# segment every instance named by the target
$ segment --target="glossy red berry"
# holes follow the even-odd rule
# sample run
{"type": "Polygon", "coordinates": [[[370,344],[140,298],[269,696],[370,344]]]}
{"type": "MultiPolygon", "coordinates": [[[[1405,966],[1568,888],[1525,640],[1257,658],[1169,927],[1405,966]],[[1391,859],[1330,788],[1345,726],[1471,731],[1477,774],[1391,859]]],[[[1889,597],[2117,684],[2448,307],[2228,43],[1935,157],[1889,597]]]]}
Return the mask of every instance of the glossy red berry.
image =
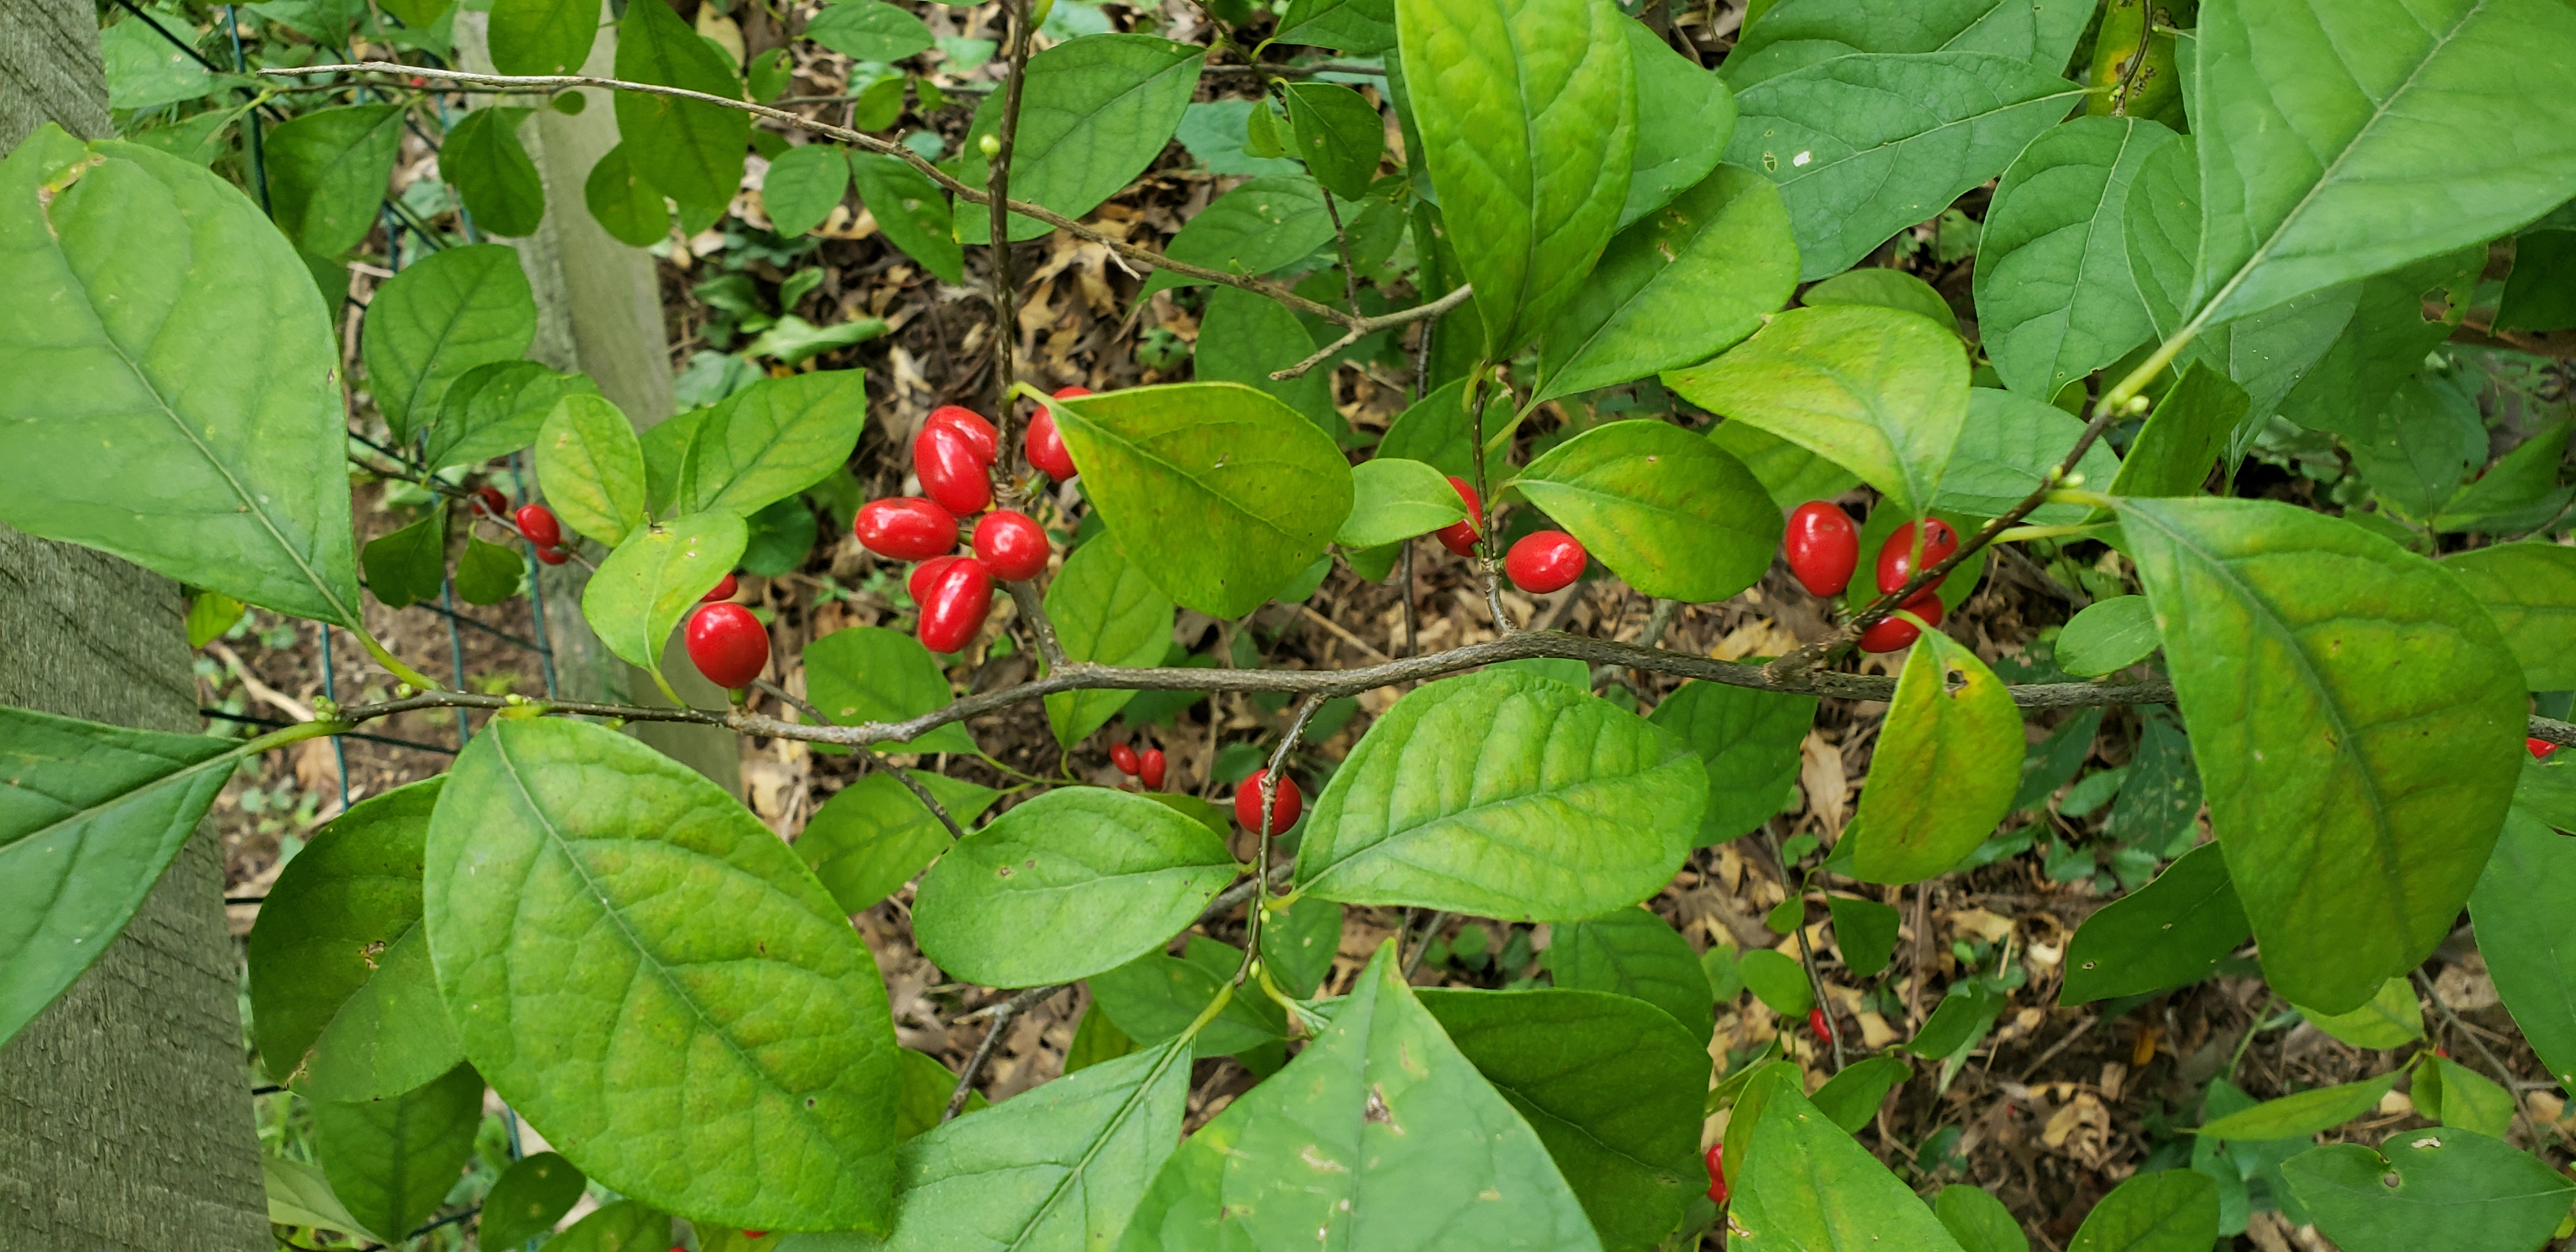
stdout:
{"type": "Polygon", "coordinates": [[[2538,759],[2546,758],[2559,746],[2555,743],[2535,737],[2526,737],[2526,746],[2533,758],[2538,759]]]}
{"type": "Polygon", "coordinates": [[[688,654],[701,673],[718,686],[729,689],[745,686],[758,677],[769,655],[769,639],[765,628],[747,608],[726,601],[701,606],[690,619],[684,636],[688,654]]]}
{"type": "MultiPolygon", "coordinates": [[[[1876,653],[1899,651],[1911,646],[1920,635],[1920,631],[1911,623],[1891,615],[1873,624],[1862,633],[1859,643],[1862,651],[1876,653]]],[[[1901,606],[1902,610],[1921,618],[1928,624],[1938,626],[1945,609],[1935,589],[1927,588],[1901,606]]]]}
{"type": "Polygon", "coordinates": [[[873,553],[899,560],[925,560],[948,553],[958,545],[958,523],[954,514],[933,500],[915,497],[873,500],[862,506],[854,520],[853,531],[856,538],[873,553]]]}
{"type": "MultiPolygon", "coordinates": [[[[1958,535],[1949,525],[1936,518],[1928,521],[1924,534],[1923,548],[1919,565],[1912,550],[1915,540],[1915,523],[1901,524],[1889,537],[1876,558],[1876,583],[1881,593],[1898,590],[1919,569],[1931,567],[1956,552],[1959,546],[1958,535]]],[[[1922,589],[1928,590],[1939,585],[1941,580],[1936,578],[1922,589]]]]}
{"type": "Polygon", "coordinates": [[[1832,1037],[1829,1023],[1824,1008],[1819,1007],[1811,1007],[1808,1017],[1808,1022],[1811,1032],[1818,1041],[1830,1043],[1832,1037]]]}
{"type": "Polygon", "coordinates": [[[548,565],[561,565],[569,560],[569,554],[560,548],[536,547],[534,551],[538,561],[548,565]]]}
{"type": "Polygon", "coordinates": [[[956,425],[929,425],[916,438],[913,445],[914,467],[926,495],[953,514],[963,517],[982,511],[992,500],[988,457],[980,454],[970,436],[956,425]]]}
{"type": "Polygon", "coordinates": [[[993,588],[991,573],[981,562],[972,558],[961,558],[939,570],[928,582],[920,602],[919,640],[930,652],[946,654],[960,652],[978,636],[989,612],[993,588]]]}
{"type": "MultiPolygon", "coordinates": [[[[1278,782],[1271,812],[1271,833],[1278,834],[1292,827],[1302,814],[1302,796],[1293,778],[1281,776],[1278,782]]],[[[1236,820],[1248,830],[1259,831],[1261,827],[1260,791],[1268,770],[1255,771],[1240,783],[1233,802],[1236,820]]]]}
{"type": "Polygon", "coordinates": [[[1858,563],[1858,533],[1849,516],[1838,505],[1822,500],[1805,503],[1789,514],[1783,540],[1783,552],[1792,573],[1808,592],[1819,597],[1839,595],[1846,589],[1858,563]]]}
{"type": "Polygon", "coordinates": [[[1088,397],[1094,394],[1090,389],[1075,385],[1061,388],[1051,393],[1052,398],[1061,400],[1088,397]]]}
{"type": "Polygon", "coordinates": [[[1581,543],[1563,531],[1545,530],[1531,533],[1515,543],[1505,556],[1504,571],[1516,588],[1535,594],[1545,594],[1560,590],[1578,580],[1588,564],[1588,557],[1581,543]]]}
{"type": "Polygon", "coordinates": [[[1068,481],[1078,475],[1078,471],[1062,439],[1052,411],[1041,410],[1031,419],[1024,436],[1024,451],[1031,465],[1058,482],[1068,481]]]}
{"type": "Polygon", "coordinates": [[[1116,744],[1111,747],[1110,752],[1111,761],[1121,773],[1134,777],[1142,772],[1141,758],[1135,748],[1127,744],[1116,744]]]}
{"type": "Polygon", "coordinates": [[[482,512],[496,519],[510,515],[510,509],[506,496],[496,488],[487,485],[478,489],[474,496],[477,508],[482,512]]]}
{"type": "Polygon", "coordinates": [[[999,510],[986,515],[977,522],[973,534],[973,545],[976,555],[997,579],[1016,582],[1032,578],[1045,571],[1050,553],[1047,536],[1038,523],[1024,514],[1009,510],[999,510]]]}
{"type": "Polygon", "coordinates": [[[934,409],[925,422],[924,431],[932,427],[945,426],[958,430],[985,466],[989,466],[995,460],[998,450],[998,435],[992,423],[974,411],[961,406],[947,405],[934,409]]]}
{"type": "Polygon", "coordinates": [[[731,600],[738,592],[739,586],[737,574],[728,572],[718,584],[701,597],[701,603],[712,603],[731,600]]]}
{"type": "Polygon", "coordinates": [[[941,571],[954,562],[968,558],[952,555],[931,558],[916,565],[907,578],[907,592],[916,605],[922,603],[930,587],[941,571]]]}
{"type": "Polygon", "coordinates": [[[1729,1190],[1724,1171],[1723,1142],[1709,1145],[1704,1155],[1705,1162],[1710,1179],[1708,1197],[1712,1202],[1723,1205],[1729,1200],[1729,1190]]]}
{"type": "Polygon", "coordinates": [[[551,511],[541,504],[529,504],[518,507],[514,515],[515,524],[522,535],[539,548],[554,548],[561,546],[562,534],[559,522],[551,511]]]}
{"type": "Polygon", "coordinates": [[[1139,775],[1144,786],[1148,791],[1161,791],[1166,775],[1167,765],[1165,754],[1158,748],[1149,748],[1142,754],[1139,775]]]}
{"type": "Polygon", "coordinates": [[[1457,476],[1449,476],[1448,481],[1466,505],[1468,517],[1432,532],[1442,545],[1455,554],[1462,556],[1472,555],[1476,544],[1481,517],[1481,506],[1478,494],[1472,485],[1457,476]]]}

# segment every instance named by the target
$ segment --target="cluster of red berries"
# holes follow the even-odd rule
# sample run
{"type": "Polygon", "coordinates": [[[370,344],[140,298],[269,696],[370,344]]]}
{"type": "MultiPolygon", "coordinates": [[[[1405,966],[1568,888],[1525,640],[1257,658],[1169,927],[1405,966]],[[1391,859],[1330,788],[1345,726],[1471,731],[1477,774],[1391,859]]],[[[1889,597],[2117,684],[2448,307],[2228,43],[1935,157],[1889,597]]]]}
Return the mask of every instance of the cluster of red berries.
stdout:
{"type": "Polygon", "coordinates": [[[562,546],[562,531],[557,518],[544,505],[532,503],[520,506],[513,512],[509,507],[506,496],[495,487],[485,486],[475,492],[475,506],[496,520],[509,516],[517,531],[529,541],[536,556],[543,564],[560,565],[570,558],[562,546]]]}
{"type": "Polygon", "coordinates": [[[1147,791],[1161,791],[1166,776],[1167,764],[1165,754],[1158,748],[1148,748],[1140,754],[1134,747],[1126,744],[1116,744],[1110,750],[1111,761],[1126,776],[1139,778],[1147,791]]]}
{"type": "MultiPolygon", "coordinates": [[[[990,469],[998,453],[998,435],[992,424],[974,411],[951,404],[934,410],[913,443],[914,464],[926,496],[876,500],[862,507],[853,523],[854,534],[868,550],[893,559],[920,562],[908,577],[907,589],[920,610],[917,635],[926,648],[938,653],[959,652],[978,635],[989,613],[995,581],[1018,582],[1043,573],[1051,553],[1044,529],[1025,513],[996,509],[977,520],[972,531],[973,556],[952,555],[960,536],[960,517],[982,512],[992,505],[990,469]]],[[[1076,473],[1050,415],[1042,411],[1028,426],[1023,446],[1031,465],[1059,481],[1076,473]]],[[[1086,389],[1071,386],[1055,393],[1059,399],[1090,395],[1086,389]]]]}
{"type": "MultiPolygon", "coordinates": [[[[1553,593],[1579,580],[1588,565],[1588,555],[1579,541],[1562,530],[1539,530],[1523,537],[1507,551],[1503,571],[1516,588],[1534,594],[1553,593]]],[[[1466,506],[1468,517],[1432,532],[1436,540],[1459,556],[1473,556],[1483,518],[1480,497],[1472,485],[1453,475],[1447,479],[1466,506]]]]}
{"type": "MultiPolygon", "coordinates": [[[[1858,565],[1859,533],[1848,515],[1838,505],[1822,500],[1805,503],[1791,513],[1783,540],[1783,551],[1792,573],[1811,594],[1826,598],[1844,593],[1858,565]]],[[[1959,539],[1953,528],[1936,518],[1925,523],[1919,560],[1915,551],[1917,526],[1912,521],[1899,526],[1882,545],[1875,560],[1875,581],[1881,595],[1902,588],[1918,569],[1939,563],[1958,551],[1959,539]]],[[[1861,636],[1860,647],[1868,652],[1892,652],[1911,646],[1921,633],[1913,624],[1891,616],[1871,625],[1861,636]]],[[[1930,625],[1939,624],[1945,609],[1936,592],[1944,578],[1934,578],[1900,607],[1930,625]]]]}

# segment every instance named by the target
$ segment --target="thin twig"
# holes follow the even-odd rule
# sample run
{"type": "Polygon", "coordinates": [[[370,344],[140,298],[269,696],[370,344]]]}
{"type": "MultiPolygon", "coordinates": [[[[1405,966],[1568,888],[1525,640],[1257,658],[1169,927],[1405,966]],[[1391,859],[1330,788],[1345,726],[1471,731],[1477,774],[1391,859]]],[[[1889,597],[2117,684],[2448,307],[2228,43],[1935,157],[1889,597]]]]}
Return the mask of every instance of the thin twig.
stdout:
{"type": "Polygon", "coordinates": [[[1428,945],[1454,914],[1447,911],[1440,911],[1433,914],[1417,939],[1410,954],[1405,960],[1402,967],[1402,977],[1409,981],[1424,958],[1428,945]]]}
{"type": "Polygon", "coordinates": [[[1256,901],[1247,916],[1244,962],[1233,979],[1238,986],[1245,981],[1260,958],[1262,933],[1268,904],[1267,882],[1273,869],[1270,864],[1273,841],[1279,832],[1274,830],[1277,791],[1287,759],[1301,739],[1307,727],[1326,699],[1318,693],[1305,698],[1272,754],[1259,786],[1261,817],[1253,882],[1262,899],[1256,901]]]}
{"type": "Polygon", "coordinates": [[[1378,648],[1371,645],[1343,626],[1313,609],[1310,605],[1301,602],[1298,607],[1304,615],[1341,639],[1382,662],[1393,660],[1378,648]]]}
{"type": "MultiPolygon", "coordinates": [[[[896,766],[871,752],[862,754],[862,763],[884,769],[913,794],[949,832],[953,838],[962,840],[966,835],[960,825],[939,800],[906,769],[896,766]]],[[[830,725],[830,720],[817,706],[788,692],[781,686],[767,679],[755,679],[752,686],[795,708],[819,725],[830,725]]]]}
{"type": "Polygon", "coordinates": [[[1024,991],[999,1006],[992,1014],[992,1023],[963,1069],[942,1116],[942,1122],[956,1118],[972,1092],[977,1076],[997,1045],[1001,1036],[1016,1016],[1060,991],[1071,984],[1058,984],[1024,991]]]}
{"type": "Polygon", "coordinates": [[[1348,328],[1344,335],[1292,366],[1274,372],[1269,376],[1275,381],[1286,381],[1298,378],[1371,333],[1438,316],[1466,302],[1473,295],[1472,286],[1462,286],[1432,302],[1374,317],[1360,317],[1355,320],[1336,319],[1348,328]]]}
{"type": "Polygon", "coordinates": [[[2510,1091],[2516,1084],[2518,1076],[2488,1045],[2478,1032],[2470,1029],[2441,997],[2430,979],[2419,968],[2411,972],[2413,977],[2444,1020],[2468,1038],[2492,1068],[2498,1080],[2510,1091]]]}

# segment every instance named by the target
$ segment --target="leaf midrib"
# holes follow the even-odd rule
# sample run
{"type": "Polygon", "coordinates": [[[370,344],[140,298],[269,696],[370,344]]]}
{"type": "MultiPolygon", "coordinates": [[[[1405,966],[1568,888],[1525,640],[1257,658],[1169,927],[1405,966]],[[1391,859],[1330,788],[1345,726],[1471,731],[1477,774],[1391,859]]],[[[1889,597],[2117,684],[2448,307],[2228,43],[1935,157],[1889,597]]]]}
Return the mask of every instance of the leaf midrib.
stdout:
{"type": "Polygon", "coordinates": [[[1061,1201],[1075,1180],[1085,1177],[1093,1161],[1151,1091],[1175,1058],[1190,1051],[1190,1036],[1186,1033],[1162,1045],[1164,1053],[1104,1126],[1103,1132],[1092,1139],[1083,1152],[1065,1171],[1005,1247],[1006,1251],[1023,1248],[1034,1231],[1061,1201]]]}

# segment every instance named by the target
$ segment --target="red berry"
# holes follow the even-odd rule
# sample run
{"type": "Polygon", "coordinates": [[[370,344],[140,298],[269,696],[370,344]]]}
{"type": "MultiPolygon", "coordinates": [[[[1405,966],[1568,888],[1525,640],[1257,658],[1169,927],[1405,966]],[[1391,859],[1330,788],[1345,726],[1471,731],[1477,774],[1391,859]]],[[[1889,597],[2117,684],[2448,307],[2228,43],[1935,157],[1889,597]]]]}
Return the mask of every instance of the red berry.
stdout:
{"type": "Polygon", "coordinates": [[[1033,519],[1017,511],[1001,510],[986,514],[974,527],[973,545],[977,558],[983,561],[994,576],[1002,580],[1015,582],[1033,578],[1045,570],[1051,552],[1045,532],[1033,519]]]}
{"type": "Polygon", "coordinates": [[[1053,398],[1061,400],[1088,397],[1096,393],[1084,387],[1076,385],[1060,388],[1051,394],[1053,398]]]}
{"type": "MultiPolygon", "coordinates": [[[[1269,771],[1264,769],[1255,771],[1240,783],[1233,802],[1236,820],[1246,828],[1258,832],[1261,828],[1260,790],[1269,771]]],[[[1278,782],[1271,812],[1272,822],[1271,833],[1278,834],[1293,826],[1302,813],[1302,796],[1293,778],[1282,776],[1278,782]]]]}
{"type": "Polygon", "coordinates": [[[1832,1037],[1829,1023],[1824,1008],[1819,1007],[1811,1007],[1808,1019],[1810,1030],[1819,1042],[1830,1042],[1832,1037]]]}
{"type": "Polygon", "coordinates": [[[970,435],[953,424],[928,426],[914,439],[913,450],[915,470],[927,495],[949,511],[961,517],[982,511],[992,500],[989,476],[990,457],[980,454],[970,435]]]}
{"type": "Polygon", "coordinates": [[[907,592],[917,606],[923,602],[928,593],[928,589],[947,566],[965,558],[953,555],[934,557],[914,567],[907,580],[907,592]]]}
{"type": "Polygon", "coordinates": [[[1457,476],[1449,476],[1448,481],[1467,507],[1467,518],[1432,532],[1435,538],[1447,549],[1460,556],[1470,556],[1474,552],[1481,516],[1481,506],[1478,494],[1472,485],[1457,476]]]}
{"type": "Polygon", "coordinates": [[[560,565],[565,563],[570,559],[568,553],[559,548],[539,547],[534,549],[537,559],[541,562],[548,565],[560,565]]]}
{"type": "Polygon", "coordinates": [[[1140,777],[1146,789],[1150,791],[1161,791],[1166,774],[1167,764],[1165,754],[1158,748],[1149,748],[1142,755],[1140,777]]]}
{"type": "Polygon", "coordinates": [[[739,587],[737,574],[728,572],[718,584],[701,597],[701,603],[712,603],[731,600],[738,592],[739,587]]]}
{"type": "Polygon", "coordinates": [[[1135,776],[1141,773],[1142,766],[1139,755],[1133,747],[1127,744],[1119,744],[1111,746],[1110,755],[1112,762],[1124,775],[1135,776]]]}
{"type": "Polygon", "coordinates": [[[860,508],[853,525],[854,536],[873,553],[899,560],[924,560],[953,551],[958,542],[958,521],[953,513],[932,500],[916,497],[873,500],[860,508]]]}
{"type": "MultiPolygon", "coordinates": [[[[1915,540],[1915,524],[1911,522],[1900,525],[1889,537],[1876,558],[1876,581],[1880,593],[1892,592],[1903,586],[1918,569],[1931,567],[1957,551],[1959,543],[1956,533],[1949,525],[1936,518],[1927,522],[1919,566],[1912,550],[1915,540]]],[[[1928,590],[1939,585],[1941,579],[1935,579],[1923,589],[1928,590]]]]}
{"type": "Polygon", "coordinates": [[[1024,434],[1024,450],[1030,464],[1056,481],[1067,481],[1077,476],[1078,470],[1064,444],[1051,411],[1041,410],[1031,420],[1024,434]]]}
{"type": "MultiPolygon", "coordinates": [[[[1859,642],[1863,651],[1875,653],[1892,652],[1911,647],[1921,632],[1912,624],[1892,615],[1875,623],[1864,631],[1859,642]]],[[[1923,619],[1925,623],[1937,626],[1942,618],[1944,607],[1935,589],[1926,588],[1901,606],[1902,610],[1923,619]]]]}
{"type": "Polygon", "coordinates": [[[1587,554],[1578,540],[1563,531],[1545,530],[1531,533],[1515,543],[1506,555],[1503,570],[1515,586],[1526,592],[1544,594],[1560,590],[1578,580],[1588,564],[1587,554]]]}
{"type": "Polygon", "coordinates": [[[2558,747],[2556,743],[2535,737],[2526,737],[2526,748],[2534,759],[2544,759],[2558,747]]]}
{"type": "Polygon", "coordinates": [[[947,426],[958,430],[966,439],[984,465],[988,466],[995,460],[998,449],[998,435],[993,425],[979,414],[962,406],[946,405],[933,410],[925,422],[924,430],[938,426],[947,426]]]}
{"type": "Polygon", "coordinates": [[[514,515],[515,523],[522,535],[539,548],[553,548],[561,546],[562,534],[558,520],[544,505],[534,503],[518,507],[514,515]]]}
{"type": "Polygon", "coordinates": [[[1810,594],[1822,597],[1842,594],[1857,566],[1859,536],[1850,518],[1838,505],[1822,500],[1803,504],[1790,514],[1783,540],[1783,551],[1792,573],[1810,594]]]}
{"type": "Polygon", "coordinates": [[[927,595],[922,599],[917,633],[921,643],[935,654],[961,652],[979,633],[990,609],[993,585],[990,572],[978,559],[962,558],[940,569],[926,587],[927,595]]]}
{"type": "Polygon", "coordinates": [[[688,654],[701,673],[718,686],[729,689],[745,686],[758,677],[769,655],[769,640],[765,628],[747,608],[726,601],[702,606],[689,620],[684,637],[688,654]]]}
{"type": "Polygon", "coordinates": [[[496,488],[487,485],[478,489],[475,494],[476,504],[480,511],[492,517],[497,518],[508,516],[510,512],[507,497],[496,488]]]}
{"type": "Polygon", "coordinates": [[[1708,1197],[1712,1202],[1723,1205],[1728,1201],[1729,1189],[1725,1177],[1723,1157],[1723,1142],[1710,1145],[1706,1151],[1704,1157],[1710,1179],[1708,1197]]]}

